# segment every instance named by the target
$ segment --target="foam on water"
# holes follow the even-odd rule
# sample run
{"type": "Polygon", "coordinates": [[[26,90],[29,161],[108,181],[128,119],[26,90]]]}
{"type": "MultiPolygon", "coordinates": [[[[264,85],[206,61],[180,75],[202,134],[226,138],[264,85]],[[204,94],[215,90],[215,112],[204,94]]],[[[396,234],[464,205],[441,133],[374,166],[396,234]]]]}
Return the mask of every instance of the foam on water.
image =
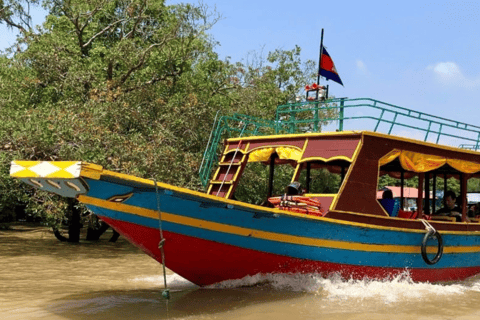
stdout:
{"type": "Polygon", "coordinates": [[[329,300],[362,300],[374,298],[382,301],[387,304],[401,300],[405,302],[410,301],[415,302],[421,299],[437,298],[441,296],[446,298],[450,296],[457,297],[466,293],[480,292],[480,279],[473,279],[469,281],[445,284],[417,283],[412,281],[407,272],[394,278],[387,280],[373,280],[369,279],[357,280],[352,279],[346,280],[336,275],[326,278],[316,274],[297,274],[293,275],[285,274],[273,274],[249,276],[238,280],[228,280],[208,287],[211,288],[233,288],[245,286],[253,286],[267,284],[278,290],[288,290],[298,292],[303,292],[317,294],[329,300]]]}
{"type": "MultiPolygon", "coordinates": [[[[319,295],[323,298],[331,301],[354,300],[359,301],[373,299],[382,301],[387,304],[399,301],[408,302],[415,302],[421,299],[458,297],[467,293],[480,292],[480,278],[474,278],[466,281],[446,284],[419,283],[413,282],[407,272],[389,280],[373,280],[369,279],[357,280],[353,279],[347,280],[335,275],[326,278],[316,274],[259,274],[235,280],[229,280],[208,286],[204,289],[231,289],[245,287],[268,286],[275,290],[302,292],[319,295]]],[[[168,286],[173,290],[187,290],[199,287],[176,274],[167,275],[168,286]]],[[[163,285],[163,275],[131,279],[131,281],[149,283],[155,286],[163,285]]]]}

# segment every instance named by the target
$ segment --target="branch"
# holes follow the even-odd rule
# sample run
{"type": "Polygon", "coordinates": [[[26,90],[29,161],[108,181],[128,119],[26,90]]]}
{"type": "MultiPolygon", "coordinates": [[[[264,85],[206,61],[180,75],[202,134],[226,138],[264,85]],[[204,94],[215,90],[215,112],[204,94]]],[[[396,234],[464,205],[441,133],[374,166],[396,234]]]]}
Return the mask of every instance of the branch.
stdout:
{"type": "Polygon", "coordinates": [[[146,55],[155,47],[163,45],[167,40],[165,39],[160,43],[158,43],[150,45],[144,52],[141,58],[140,59],[139,63],[128,70],[126,74],[121,78],[120,83],[123,84],[128,78],[131,74],[132,73],[142,67],[145,62],[146,55]]]}
{"type": "Polygon", "coordinates": [[[115,25],[126,20],[127,19],[122,19],[117,21],[116,21],[112,23],[96,34],[91,38],[86,43],[82,45],[82,48],[84,48],[86,47],[94,40],[99,36],[106,32],[107,31],[115,25]]]}
{"type": "Polygon", "coordinates": [[[97,13],[101,8],[102,7],[96,7],[93,11],[88,14],[86,19],[87,19],[84,25],[80,28],[80,32],[82,32],[83,34],[84,29],[89,25],[90,21],[89,21],[91,17],[97,13]]]}
{"type": "Polygon", "coordinates": [[[142,14],[146,5],[146,1],[144,1],[140,10],[140,13],[136,19],[136,20],[133,26],[131,31],[124,37],[126,38],[133,38],[135,32],[137,27],[141,20],[143,20],[142,14]]]}
{"type": "Polygon", "coordinates": [[[0,20],[3,19],[10,27],[14,27],[20,30],[22,33],[25,32],[25,28],[20,25],[15,23],[7,17],[6,10],[10,7],[3,7],[0,11],[0,20]]]}
{"type": "Polygon", "coordinates": [[[145,87],[149,85],[155,84],[155,83],[160,81],[164,81],[169,77],[173,77],[179,75],[180,73],[176,71],[173,72],[165,75],[164,75],[161,77],[157,77],[153,78],[150,80],[139,86],[137,86],[125,89],[123,92],[126,93],[136,90],[141,89],[139,88],[145,87]]]}

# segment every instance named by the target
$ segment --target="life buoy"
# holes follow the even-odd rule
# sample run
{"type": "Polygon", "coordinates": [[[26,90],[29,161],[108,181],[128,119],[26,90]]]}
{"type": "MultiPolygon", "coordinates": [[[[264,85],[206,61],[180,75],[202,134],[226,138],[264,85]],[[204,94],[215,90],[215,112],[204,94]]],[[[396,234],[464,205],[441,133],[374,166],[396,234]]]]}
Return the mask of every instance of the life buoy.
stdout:
{"type": "Polygon", "coordinates": [[[433,265],[437,263],[441,258],[443,254],[443,241],[441,236],[439,232],[434,230],[429,230],[425,235],[422,241],[421,251],[422,257],[427,264],[429,265],[433,265]],[[436,238],[438,243],[437,250],[437,252],[435,256],[432,260],[430,260],[427,254],[427,241],[431,238],[436,238]]]}
{"type": "Polygon", "coordinates": [[[323,216],[325,211],[323,210],[320,202],[314,199],[308,197],[298,196],[287,196],[285,195],[281,197],[273,197],[268,199],[269,202],[273,204],[277,208],[283,210],[310,215],[323,216]]]}

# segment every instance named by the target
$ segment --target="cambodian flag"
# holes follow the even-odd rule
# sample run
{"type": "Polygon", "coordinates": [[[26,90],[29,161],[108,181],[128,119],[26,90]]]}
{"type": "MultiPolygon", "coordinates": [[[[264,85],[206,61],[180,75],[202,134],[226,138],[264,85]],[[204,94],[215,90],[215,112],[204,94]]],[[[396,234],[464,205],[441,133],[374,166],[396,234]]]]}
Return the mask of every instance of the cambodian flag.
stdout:
{"type": "Polygon", "coordinates": [[[327,80],[331,80],[336,82],[342,85],[343,87],[343,84],[338,74],[332,59],[326,50],[325,47],[323,47],[320,65],[319,70],[319,75],[324,76],[327,80]]]}

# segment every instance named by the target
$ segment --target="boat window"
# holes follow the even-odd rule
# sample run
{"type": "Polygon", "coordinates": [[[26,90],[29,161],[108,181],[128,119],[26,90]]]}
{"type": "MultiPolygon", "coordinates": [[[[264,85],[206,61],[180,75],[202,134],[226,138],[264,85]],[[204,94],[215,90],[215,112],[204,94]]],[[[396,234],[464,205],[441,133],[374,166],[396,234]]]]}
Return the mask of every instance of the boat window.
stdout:
{"type": "MultiPolygon", "coordinates": [[[[269,182],[271,161],[267,161],[265,162],[251,162],[247,163],[234,194],[233,199],[253,204],[257,204],[259,205],[266,204],[267,199],[269,196],[269,182]]],[[[295,171],[294,162],[284,162],[282,163],[275,163],[274,167],[272,188],[271,192],[271,196],[275,196],[282,195],[285,191],[285,189],[291,181],[295,171]]],[[[276,157],[276,153],[272,156],[276,157]]]]}
{"type": "Polygon", "coordinates": [[[320,194],[334,194],[338,193],[342,182],[349,167],[350,163],[346,161],[334,161],[330,163],[327,163],[319,161],[303,163],[299,173],[298,180],[307,193],[320,194]]]}
{"type": "Polygon", "coordinates": [[[425,215],[430,219],[443,218],[434,214],[441,208],[444,207],[443,198],[445,191],[453,191],[457,198],[457,205],[469,211],[466,194],[471,187],[475,184],[475,179],[468,179],[479,175],[480,164],[460,159],[455,159],[403,150],[393,150],[379,160],[379,179],[377,199],[381,200],[383,191],[388,188],[393,192],[393,198],[398,200],[400,206],[399,217],[407,217],[410,212],[412,217],[421,217],[425,215]]]}

